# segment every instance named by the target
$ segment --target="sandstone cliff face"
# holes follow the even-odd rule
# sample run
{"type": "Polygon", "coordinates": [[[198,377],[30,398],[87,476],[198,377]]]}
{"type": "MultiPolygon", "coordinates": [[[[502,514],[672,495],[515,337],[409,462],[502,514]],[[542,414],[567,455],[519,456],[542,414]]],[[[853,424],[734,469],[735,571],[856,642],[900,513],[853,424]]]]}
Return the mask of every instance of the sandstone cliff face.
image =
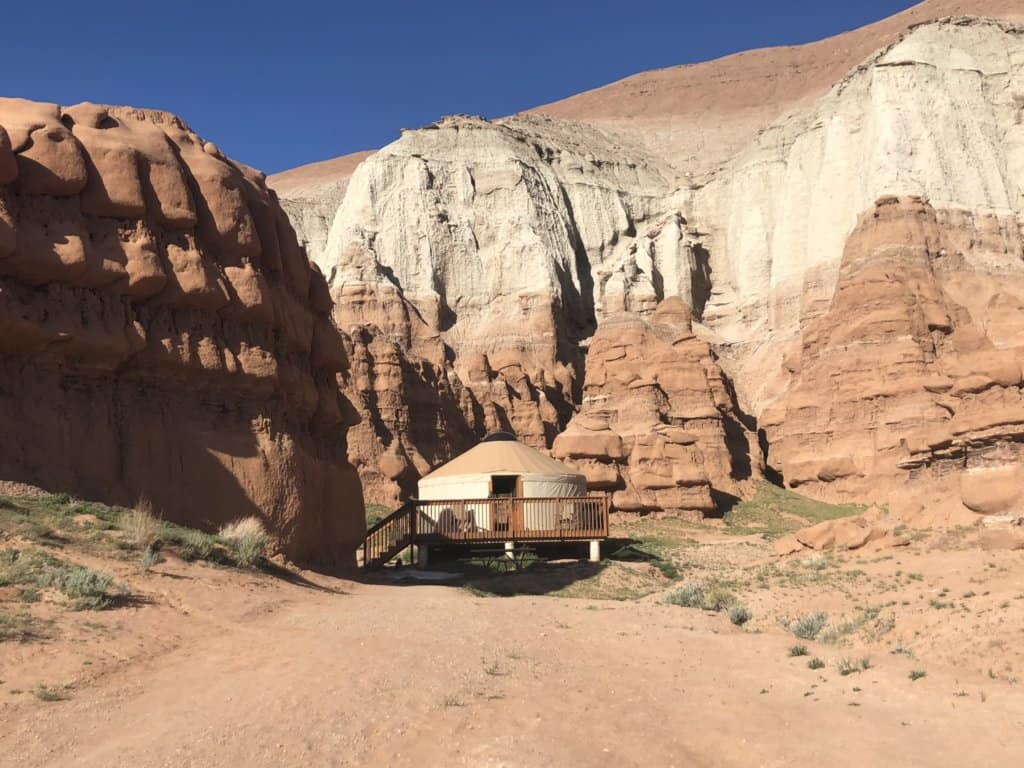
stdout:
{"type": "Polygon", "coordinates": [[[801,350],[785,362],[793,378],[779,407],[766,413],[762,421],[770,440],[772,456],[791,485],[850,498],[883,500],[891,489],[948,486],[970,510],[989,513],[1006,512],[1020,501],[1024,432],[1024,398],[1021,391],[1024,330],[1019,314],[1024,306],[1024,266],[1021,228],[1015,217],[980,216],[961,210],[937,210],[921,198],[882,198],[860,221],[847,243],[836,292],[828,311],[803,328],[801,350]]]}
{"type": "Polygon", "coordinates": [[[743,424],[732,392],[708,345],[693,334],[690,308],[677,298],[665,300],[647,317],[626,313],[604,317],[588,349],[585,390],[579,412],[553,443],[552,455],[578,467],[587,477],[590,488],[611,492],[614,509],[626,511],[692,510],[711,515],[728,496],[739,497],[744,493],[744,481],[762,473],[758,446],[747,425],[743,424]]]}
{"type": "Polygon", "coordinates": [[[806,112],[773,125],[689,201],[688,215],[708,233],[703,242],[715,280],[702,320],[729,349],[725,364],[736,381],[744,406],[757,414],[777,396],[786,381],[772,375],[772,366],[798,341],[801,328],[832,301],[846,239],[862,213],[884,195],[915,195],[929,198],[936,206],[1010,216],[1024,213],[1024,129],[1020,118],[1024,95],[1024,34],[1021,29],[993,21],[963,20],[922,26],[910,31],[900,42],[872,57],[806,112]]]}
{"type": "MultiPolygon", "coordinates": [[[[602,318],[630,312],[648,314],[667,296],[691,304],[705,300],[707,275],[693,236],[679,211],[662,212],[666,183],[645,161],[621,159],[638,151],[609,141],[600,132],[537,118],[518,118],[497,123],[459,116],[411,133],[362,163],[349,180],[320,261],[332,289],[337,325],[356,341],[351,397],[365,418],[352,437],[352,455],[372,498],[393,504],[427,470],[469,446],[486,431],[509,430],[536,447],[548,448],[579,410],[589,359],[581,341],[591,336],[602,318]]],[[[641,502],[631,480],[620,478],[622,504],[638,509],[681,508],[704,510],[712,508],[708,478],[687,478],[692,490],[647,494],[641,502]]],[[[668,411],[653,406],[643,421],[671,424],[668,411]]]]}
{"type": "MultiPolygon", "coordinates": [[[[352,446],[364,477],[385,465],[393,476],[411,477],[497,425],[584,467],[596,488],[613,489],[617,506],[630,509],[709,509],[708,499],[741,494],[746,477],[758,477],[764,458],[787,482],[821,497],[884,499],[924,478],[961,488],[967,509],[1007,506],[973,499],[987,471],[1013,473],[1018,462],[1013,427],[985,423],[981,413],[1014,413],[1019,389],[1011,374],[1020,325],[1015,277],[1022,262],[1019,227],[1024,215],[1024,29],[1002,20],[947,19],[908,28],[908,24],[960,4],[936,0],[882,25],[803,49],[761,53],[781,86],[790,58],[807,63],[774,103],[745,116],[741,132],[724,129],[712,163],[691,164],[676,142],[626,115],[606,115],[592,98],[576,111],[543,109],[559,119],[523,115],[495,122],[455,117],[406,135],[359,165],[349,181],[318,262],[328,277],[341,330],[361,329],[384,352],[365,355],[367,372],[380,361],[393,379],[388,391],[416,389],[431,415],[403,411],[399,397],[382,417],[370,398],[352,393],[364,414],[384,425],[352,446]],[[976,365],[995,384],[958,396],[955,382],[939,397],[920,383],[940,375],[956,382],[976,365]],[[690,309],[693,338],[679,344],[691,327],[678,321],[680,303],[690,309]],[[864,318],[861,302],[881,306],[879,319],[864,318]],[[931,328],[936,312],[949,317],[931,328]]],[[[657,90],[664,73],[652,73],[651,104],[670,111],[687,103],[657,90]]],[[[978,6],[1010,18],[1013,6],[992,0],[978,6]]],[[[665,113],[673,126],[697,118],[665,113]]],[[[744,56],[711,69],[727,74],[744,56]]],[[[704,121],[700,147],[712,141],[704,121]]],[[[401,482],[381,481],[397,495],[401,482]]]]}
{"type": "Polygon", "coordinates": [[[230,161],[175,117],[159,112],[83,104],[69,107],[0,98],[0,432],[0,476],[122,505],[146,495],[168,519],[207,528],[253,513],[266,520],[285,553],[297,559],[346,562],[363,525],[359,481],[346,456],[345,429],[355,419],[335,380],[348,369],[342,339],[330,321],[331,301],[323,277],[310,266],[285,215],[259,173],[230,161]]]}

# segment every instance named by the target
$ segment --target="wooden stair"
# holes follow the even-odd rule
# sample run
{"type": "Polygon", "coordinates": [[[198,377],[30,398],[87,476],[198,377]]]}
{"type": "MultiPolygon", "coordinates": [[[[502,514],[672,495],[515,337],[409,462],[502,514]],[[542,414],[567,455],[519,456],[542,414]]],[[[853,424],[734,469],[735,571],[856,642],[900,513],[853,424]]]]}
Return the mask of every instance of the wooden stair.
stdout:
{"type": "Polygon", "coordinates": [[[367,570],[381,568],[405,549],[414,543],[415,535],[415,521],[416,511],[414,506],[407,503],[400,508],[377,523],[367,531],[363,546],[363,567],[367,570]]]}

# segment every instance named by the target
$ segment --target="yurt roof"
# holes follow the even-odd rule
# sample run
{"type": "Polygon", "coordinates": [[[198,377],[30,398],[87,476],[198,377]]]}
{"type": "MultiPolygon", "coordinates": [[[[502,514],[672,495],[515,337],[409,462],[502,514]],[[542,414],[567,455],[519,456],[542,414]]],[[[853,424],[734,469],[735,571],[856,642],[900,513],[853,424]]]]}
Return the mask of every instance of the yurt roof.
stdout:
{"type": "Polygon", "coordinates": [[[579,472],[574,471],[565,465],[522,443],[506,433],[496,433],[469,450],[422,478],[420,482],[444,478],[473,475],[534,475],[557,476],[580,476],[579,472]]]}

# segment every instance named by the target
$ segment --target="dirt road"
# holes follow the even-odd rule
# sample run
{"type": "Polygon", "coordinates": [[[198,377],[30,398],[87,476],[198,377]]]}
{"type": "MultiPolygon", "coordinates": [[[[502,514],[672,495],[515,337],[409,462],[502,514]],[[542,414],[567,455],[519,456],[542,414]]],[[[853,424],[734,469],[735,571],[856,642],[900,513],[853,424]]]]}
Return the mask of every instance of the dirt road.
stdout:
{"type": "Polygon", "coordinates": [[[1024,694],[1013,684],[988,686],[983,696],[954,670],[931,669],[925,679],[909,681],[910,660],[894,656],[874,660],[871,669],[845,677],[830,667],[812,672],[804,659],[787,657],[792,636],[738,630],[724,617],[647,601],[617,602],[541,597],[487,598],[454,587],[369,585],[315,578],[331,591],[221,572],[212,579],[181,576],[168,565],[158,584],[160,606],[143,606],[111,631],[86,636],[67,657],[56,658],[53,646],[28,645],[16,654],[0,655],[0,679],[64,676],[74,683],[67,701],[41,701],[29,695],[5,696],[0,707],[0,762],[5,766],[435,766],[788,766],[792,765],[1007,766],[1024,764],[1024,694]]]}

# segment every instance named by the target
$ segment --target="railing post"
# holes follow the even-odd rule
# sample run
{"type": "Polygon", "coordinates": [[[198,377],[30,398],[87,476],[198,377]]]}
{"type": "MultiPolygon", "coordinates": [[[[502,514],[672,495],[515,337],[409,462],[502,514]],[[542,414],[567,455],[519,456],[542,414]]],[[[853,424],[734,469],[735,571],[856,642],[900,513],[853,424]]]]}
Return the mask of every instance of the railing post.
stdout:
{"type": "Polygon", "coordinates": [[[409,533],[410,559],[412,561],[414,555],[416,564],[421,568],[425,567],[425,560],[421,561],[419,546],[417,542],[416,530],[417,516],[415,503],[411,501],[406,503],[409,509],[409,520],[408,525],[409,533]]]}

